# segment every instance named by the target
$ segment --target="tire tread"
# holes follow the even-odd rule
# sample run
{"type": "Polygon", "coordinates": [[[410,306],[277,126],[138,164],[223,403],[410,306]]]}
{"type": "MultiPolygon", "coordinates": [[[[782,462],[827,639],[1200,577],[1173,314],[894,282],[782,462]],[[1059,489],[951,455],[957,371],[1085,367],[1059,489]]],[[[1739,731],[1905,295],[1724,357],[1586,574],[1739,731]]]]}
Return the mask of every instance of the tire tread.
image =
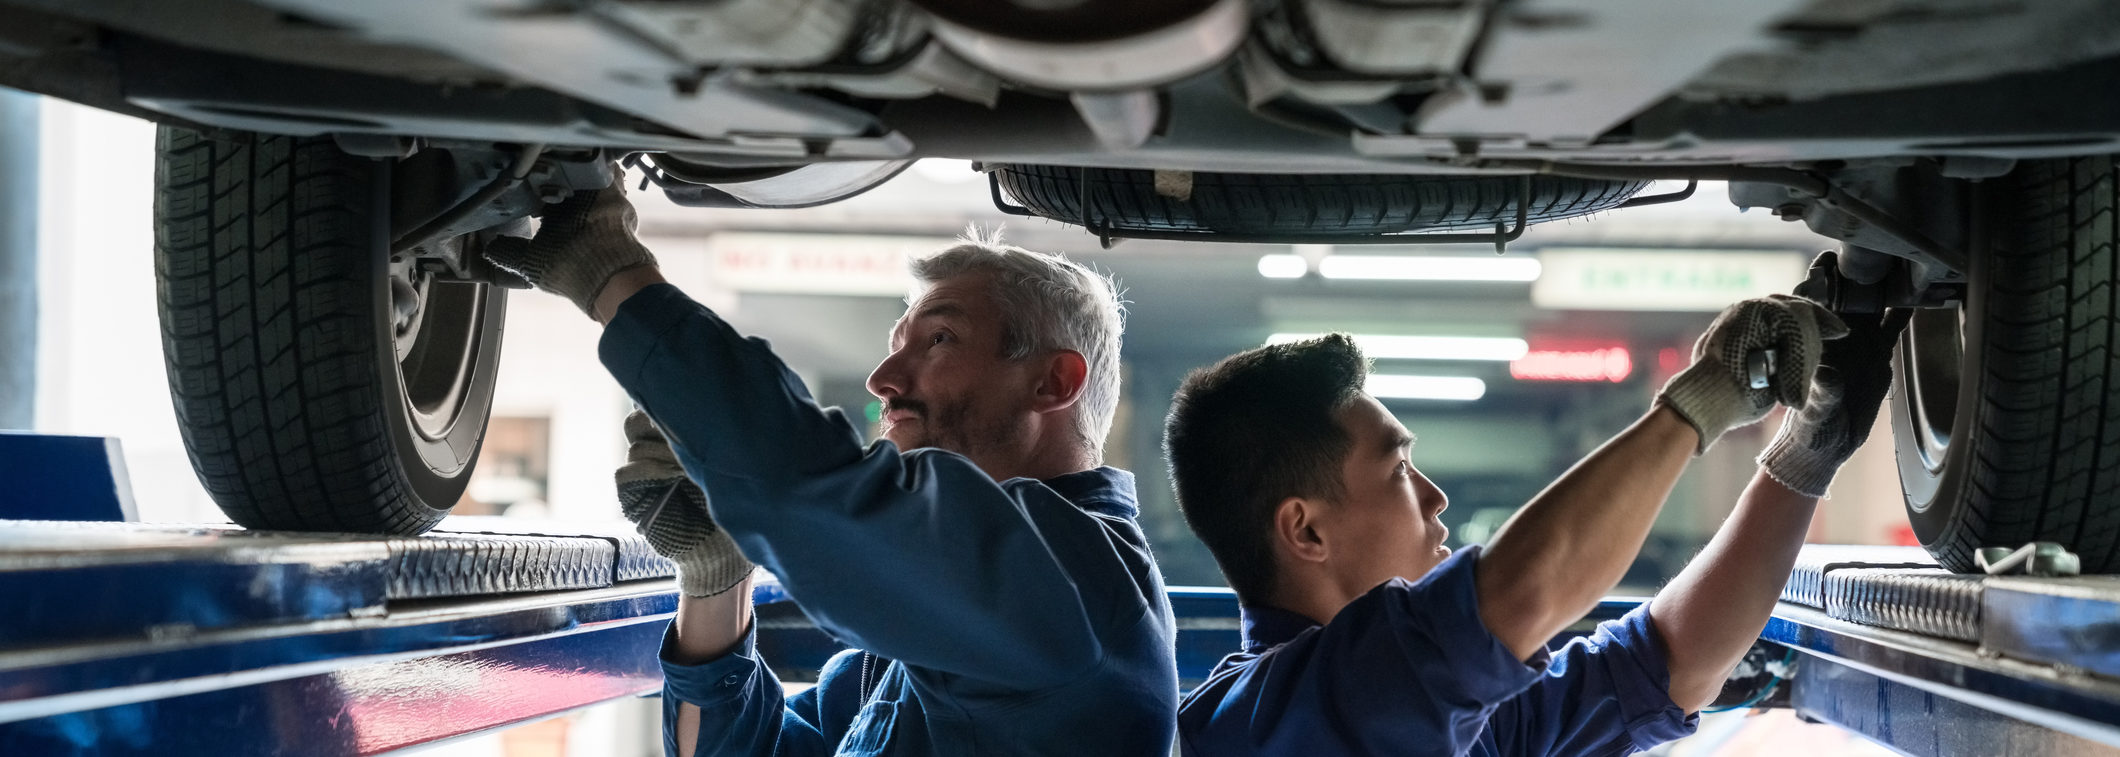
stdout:
{"type": "Polygon", "coordinates": [[[251,528],[403,534],[424,532],[447,512],[420,502],[404,483],[383,408],[369,265],[373,237],[370,214],[372,175],[326,140],[254,135],[209,135],[163,126],[157,134],[156,262],[164,347],[170,387],[188,452],[205,488],[233,521],[251,528]]]}
{"type": "Polygon", "coordinates": [[[2120,572],[2120,423],[2120,351],[2120,297],[2116,297],[2115,252],[2120,246],[2120,173],[2112,156],[2028,162],[2009,178],[1998,238],[1983,286],[1987,296],[1982,328],[1973,433],[1962,440],[1974,448],[1962,460],[1972,466],[1955,518],[1928,547],[1945,566],[1962,571],[1975,570],[1974,553],[1982,546],[2016,546],[2034,540],[2059,541],[2080,555],[2086,572],[2120,572]]]}

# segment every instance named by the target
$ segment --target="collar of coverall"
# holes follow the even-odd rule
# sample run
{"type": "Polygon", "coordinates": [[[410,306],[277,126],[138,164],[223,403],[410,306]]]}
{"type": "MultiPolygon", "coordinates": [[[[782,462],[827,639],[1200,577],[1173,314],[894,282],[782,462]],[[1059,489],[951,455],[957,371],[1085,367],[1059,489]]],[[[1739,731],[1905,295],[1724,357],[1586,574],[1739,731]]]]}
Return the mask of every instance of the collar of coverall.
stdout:
{"type": "Polygon", "coordinates": [[[1256,654],[1289,641],[1309,629],[1319,627],[1319,623],[1301,614],[1271,606],[1242,606],[1240,610],[1242,649],[1245,653],[1256,654]]]}
{"type": "Polygon", "coordinates": [[[1135,479],[1131,472],[1108,466],[1101,466],[1096,468],[1044,479],[1042,483],[1086,511],[1096,514],[1132,520],[1138,516],[1139,510],[1136,494],[1135,479]]]}

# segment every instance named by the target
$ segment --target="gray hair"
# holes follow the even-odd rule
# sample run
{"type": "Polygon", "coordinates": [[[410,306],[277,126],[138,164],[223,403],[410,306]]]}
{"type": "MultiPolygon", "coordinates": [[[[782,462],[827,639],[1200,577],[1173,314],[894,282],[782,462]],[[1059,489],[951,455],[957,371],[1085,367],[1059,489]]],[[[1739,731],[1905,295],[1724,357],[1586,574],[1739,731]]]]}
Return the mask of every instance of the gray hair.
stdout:
{"type": "Polygon", "coordinates": [[[911,262],[911,272],[919,284],[914,296],[944,280],[967,274],[993,274],[995,282],[994,298],[1003,315],[1002,349],[1005,360],[1024,360],[1044,351],[1062,349],[1080,352],[1089,368],[1079,405],[1077,433],[1086,448],[1100,455],[1114,420],[1120,389],[1119,355],[1124,324],[1124,307],[1111,278],[1056,254],[1041,253],[1003,243],[998,230],[984,232],[972,227],[954,246],[911,262]]]}

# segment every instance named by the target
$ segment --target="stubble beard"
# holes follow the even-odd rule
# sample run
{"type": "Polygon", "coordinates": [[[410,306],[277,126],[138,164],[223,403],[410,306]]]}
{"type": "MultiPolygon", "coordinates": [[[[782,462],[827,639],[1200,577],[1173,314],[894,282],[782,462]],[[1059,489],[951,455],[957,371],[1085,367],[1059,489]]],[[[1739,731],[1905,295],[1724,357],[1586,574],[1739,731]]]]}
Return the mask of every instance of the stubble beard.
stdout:
{"type": "Polygon", "coordinates": [[[971,402],[926,406],[927,412],[921,414],[919,433],[902,445],[901,449],[934,448],[952,452],[977,460],[991,453],[1015,446],[1026,432],[1019,421],[997,412],[994,417],[975,412],[971,402]]]}

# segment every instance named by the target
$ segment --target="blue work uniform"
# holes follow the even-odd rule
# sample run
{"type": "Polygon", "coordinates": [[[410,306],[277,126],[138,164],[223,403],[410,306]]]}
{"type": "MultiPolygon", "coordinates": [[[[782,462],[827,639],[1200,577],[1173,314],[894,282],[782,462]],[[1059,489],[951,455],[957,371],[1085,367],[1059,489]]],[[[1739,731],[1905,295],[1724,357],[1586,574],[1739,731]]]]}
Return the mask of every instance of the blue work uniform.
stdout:
{"type": "Polygon", "coordinates": [[[1647,604],[1527,663],[1520,661],[1488,631],[1479,615],[1474,582],[1478,545],[1454,553],[1416,583],[1394,578],[1357,598],[1323,626],[1299,614],[1271,607],[1242,608],[1243,651],[1228,657],[1182,704],[1178,723],[1184,754],[1192,757],[1380,755],[1624,755],[1689,734],[1698,721],[1669,700],[1665,649],[1651,626],[1647,604]]]}
{"type": "Polygon", "coordinates": [[[860,430],[836,408],[822,409],[762,340],[743,338],[717,316],[669,285],[656,285],[627,299],[609,323],[599,349],[603,363],[666,434],[686,471],[708,494],[711,513],[750,559],[771,571],[818,625],[844,642],[889,659],[870,699],[863,701],[845,655],[824,670],[820,685],[790,699],[754,650],[755,627],[730,655],[698,665],[672,664],[665,648],[665,747],[674,752],[678,702],[701,707],[697,755],[971,755],[976,754],[1169,755],[1177,697],[1173,618],[1162,580],[1136,520],[1138,508],[1132,474],[1108,466],[1045,480],[995,481],[963,456],[933,448],[902,452],[886,440],[864,447],[860,430]]]}

